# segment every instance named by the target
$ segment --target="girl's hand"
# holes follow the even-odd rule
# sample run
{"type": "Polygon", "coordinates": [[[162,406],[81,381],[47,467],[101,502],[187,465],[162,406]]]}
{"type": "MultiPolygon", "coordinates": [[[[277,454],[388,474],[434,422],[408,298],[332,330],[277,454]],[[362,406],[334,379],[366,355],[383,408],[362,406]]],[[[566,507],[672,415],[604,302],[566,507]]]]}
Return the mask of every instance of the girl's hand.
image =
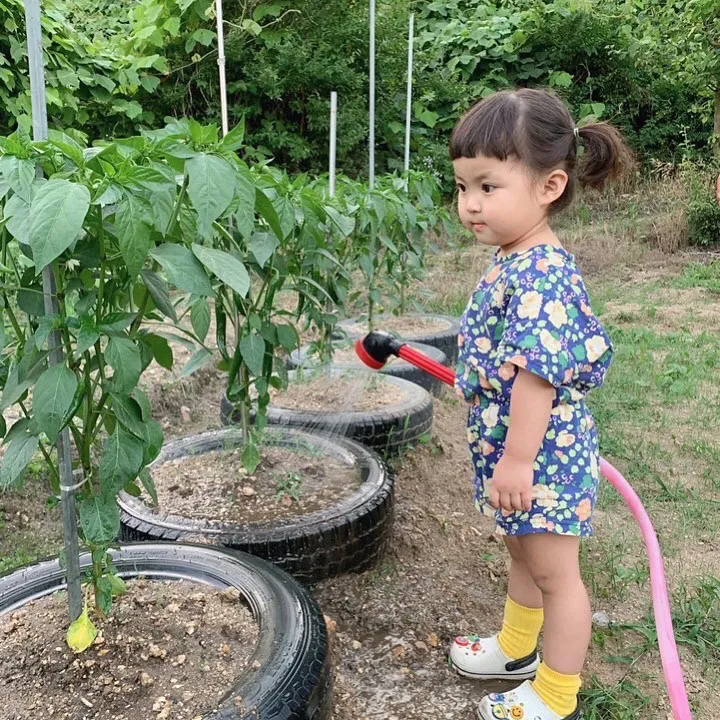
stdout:
{"type": "Polygon", "coordinates": [[[533,463],[515,459],[506,453],[501,458],[495,468],[489,487],[489,500],[492,507],[510,512],[515,511],[531,511],[533,480],[534,476],[533,463]]]}

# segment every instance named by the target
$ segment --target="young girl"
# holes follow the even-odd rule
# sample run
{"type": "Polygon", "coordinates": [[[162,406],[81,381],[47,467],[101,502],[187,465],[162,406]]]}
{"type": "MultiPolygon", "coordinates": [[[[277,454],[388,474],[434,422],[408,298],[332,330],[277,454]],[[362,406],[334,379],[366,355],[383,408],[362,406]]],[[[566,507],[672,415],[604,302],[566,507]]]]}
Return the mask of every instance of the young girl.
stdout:
{"type": "Polygon", "coordinates": [[[574,720],[580,717],[577,695],[591,630],[590,606],[579,568],[579,539],[589,535],[600,473],[596,427],[583,397],[602,383],[612,355],[609,337],[592,312],[579,269],[548,224],[550,215],[570,205],[576,184],[598,187],[630,165],[631,157],[618,132],[606,123],[591,123],[578,128],[560,100],[547,91],[526,89],[498,92],[474,105],[458,123],[449,144],[459,193],[458,208],[461,221],[481,243],[497,248],[491,265],[473,293],[462,319],[455,390],[469,403],[468,436],[475,475],[475,505],[494,518],[511,556],[508,593],[501,633],[491,637],[456,637],[449,658],[459,674],[479,679],[527,680],[510,692],[485,696],[477,710],[483,720],[503,718],[535,720],[574,720]],[[544,622],[544,657],[541,663],[535,646],[544,622]]]}

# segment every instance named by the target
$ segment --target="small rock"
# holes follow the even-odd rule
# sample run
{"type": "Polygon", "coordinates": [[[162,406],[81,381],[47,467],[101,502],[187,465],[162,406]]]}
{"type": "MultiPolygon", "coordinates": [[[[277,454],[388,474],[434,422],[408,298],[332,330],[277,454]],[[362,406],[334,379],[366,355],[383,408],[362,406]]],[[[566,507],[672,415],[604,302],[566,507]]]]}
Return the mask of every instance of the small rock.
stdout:
{"type": "Polygon", "coordinates": [[[427,652],[429,648],[428,649],[428,645],[425,642],[421,641],[416,641],[415,643],[415,647],[420,650],[427,652]]]}
{"type": "Polygon", "coordinates": [[[611,620],[609,615],[603,611],[599,611],[592,614],[592,623],[597,627],[606,628],[611,624],[611,620]]]}
{"type": "Polygon", "coordinates": [[[194,697],[194,693],[189,691],[185,691],[184,693],[183,691],[182,697],[183,701],[187,702],[193,698],[194,697]]]}
{"type": "Polygon", "coordinates": [[[251,668],[255,670],[259,669],[261,667],[261,663],[257,660],[256,660],[251,664],[251,668]]]}
{"type": "Polygon", "coordinates": [[[352,649],[354,650],[358,650],[362,647],[362,643],[360,641],[354,640],[353,640],[351,644],[352,649]]]}
{"type": "Polygon", "coordinates": [[[405,652],[405,647],[401,645],[396,645],[396,646],[392,648],[392,655],[396,658],[400,658],[404,657],[406,650],[405,652]]]}
{"type": "Polygon", "coordinates": [[[427,639],[427,643],[432,647],[438,647],[440,641],[438,636],[435,632],[431,632],[428,636],[427,639]]]}
{"type": "Polygon", "coordinates": [[[179,612],[180,608],[180,605],[176,603],[171,603],[167,605],[166,610],[169,613],[175,613],[179,612]]]}
{"type": "Polygon", "coordinates": [[[329,616],[324,614],[324,618],[327,628],[328,632],[333,633],[337,632],[337,625],[336,621],[329,616]]]}
{"type": "Polygon", "coordinates": [[[167,650],[164,649],[155,644],[150,644],[148,652],[150,657],[152,657],[164,659],[167,654],[167,650]]]}
{"type": "Polygon", "coordinates": [[[221,646],[220,647],[218,651],[221,655],[226,657],[230,654],[231,650],[230,646],[226,643],[221,646]]]}
{"type": "Polygon", "coordinates": [[[181,419],[183,423],[188,423],[192,420],[190,409],[186,406],[181,406],[180,411],[181,419]]]}
{"type": "Polygon", "coordinates": [[[139,676],[139,681],[142,687],[148,687],[154,685],[154,678],[147,673],[142,671],[139,676]]]}
{"type": "Polygon", "coordinates": [[[172,664],[173,666],[177,666],[182,665],[185,663],[186,659],[186,655],[182,654],[179,654],[175,659],[172,664]]]}
{"type": "Polygon", "coordinates": [[[281,500],[280,503],[283,507],[288,507],[292,506],[293,502],[292,498],[288,495],[284,495],[281,500]]]}
{"type": "Polygon", "coordinates": [[[165,696],[160,696],[154,702],[152,707],[153,711],[158,712],[165,706],[166,700],[165,696]]]}
{"type": "Polygon", "coordinates": [[[255,489],[249,486],[243,486],[241,490],[242,494],[248,497],[253,496],[257,493],[256,492],[255,489]]]}
{"type": "Polygon", "coordinates": [[[195,625],[191,624],[189,624],[185,626],[186,632],[188,635],[192,635],[195,633],[196,629],[195,625]]]}
{"type": "Polygon", "coordinates": [[[220,600],[230,604],[234,604],[238,602],[240,598],[240,592],[237,588],[233,587],[229,587],[219,593],[220,600]]]}

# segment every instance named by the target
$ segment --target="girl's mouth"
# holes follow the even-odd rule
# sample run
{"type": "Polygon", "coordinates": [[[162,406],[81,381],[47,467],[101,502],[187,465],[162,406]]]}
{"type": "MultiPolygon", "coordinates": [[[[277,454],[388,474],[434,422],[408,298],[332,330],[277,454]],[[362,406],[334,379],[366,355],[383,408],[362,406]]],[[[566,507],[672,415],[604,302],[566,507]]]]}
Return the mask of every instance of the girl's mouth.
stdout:
{"type": "Polygon", "coordinates": [[[471,223],[472,229],[476,232],[484,230],[487,227],[485,223],[471,223]]]}

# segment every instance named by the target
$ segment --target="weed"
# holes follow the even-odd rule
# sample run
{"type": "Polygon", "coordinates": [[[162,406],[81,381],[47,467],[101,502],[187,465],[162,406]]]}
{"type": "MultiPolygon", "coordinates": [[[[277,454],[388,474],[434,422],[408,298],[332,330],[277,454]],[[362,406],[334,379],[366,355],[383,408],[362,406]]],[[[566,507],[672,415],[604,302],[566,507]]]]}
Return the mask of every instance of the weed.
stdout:
{"type": "Polygon", "coordinates": [[[293,501],[299,502],[302,483],[303,481],[300,475],[295,472],[288,471],[276,477],[276,483],[277,491],[275,495],[276,501],[279,502],[286,496],[290,497],[293,501]]]}

